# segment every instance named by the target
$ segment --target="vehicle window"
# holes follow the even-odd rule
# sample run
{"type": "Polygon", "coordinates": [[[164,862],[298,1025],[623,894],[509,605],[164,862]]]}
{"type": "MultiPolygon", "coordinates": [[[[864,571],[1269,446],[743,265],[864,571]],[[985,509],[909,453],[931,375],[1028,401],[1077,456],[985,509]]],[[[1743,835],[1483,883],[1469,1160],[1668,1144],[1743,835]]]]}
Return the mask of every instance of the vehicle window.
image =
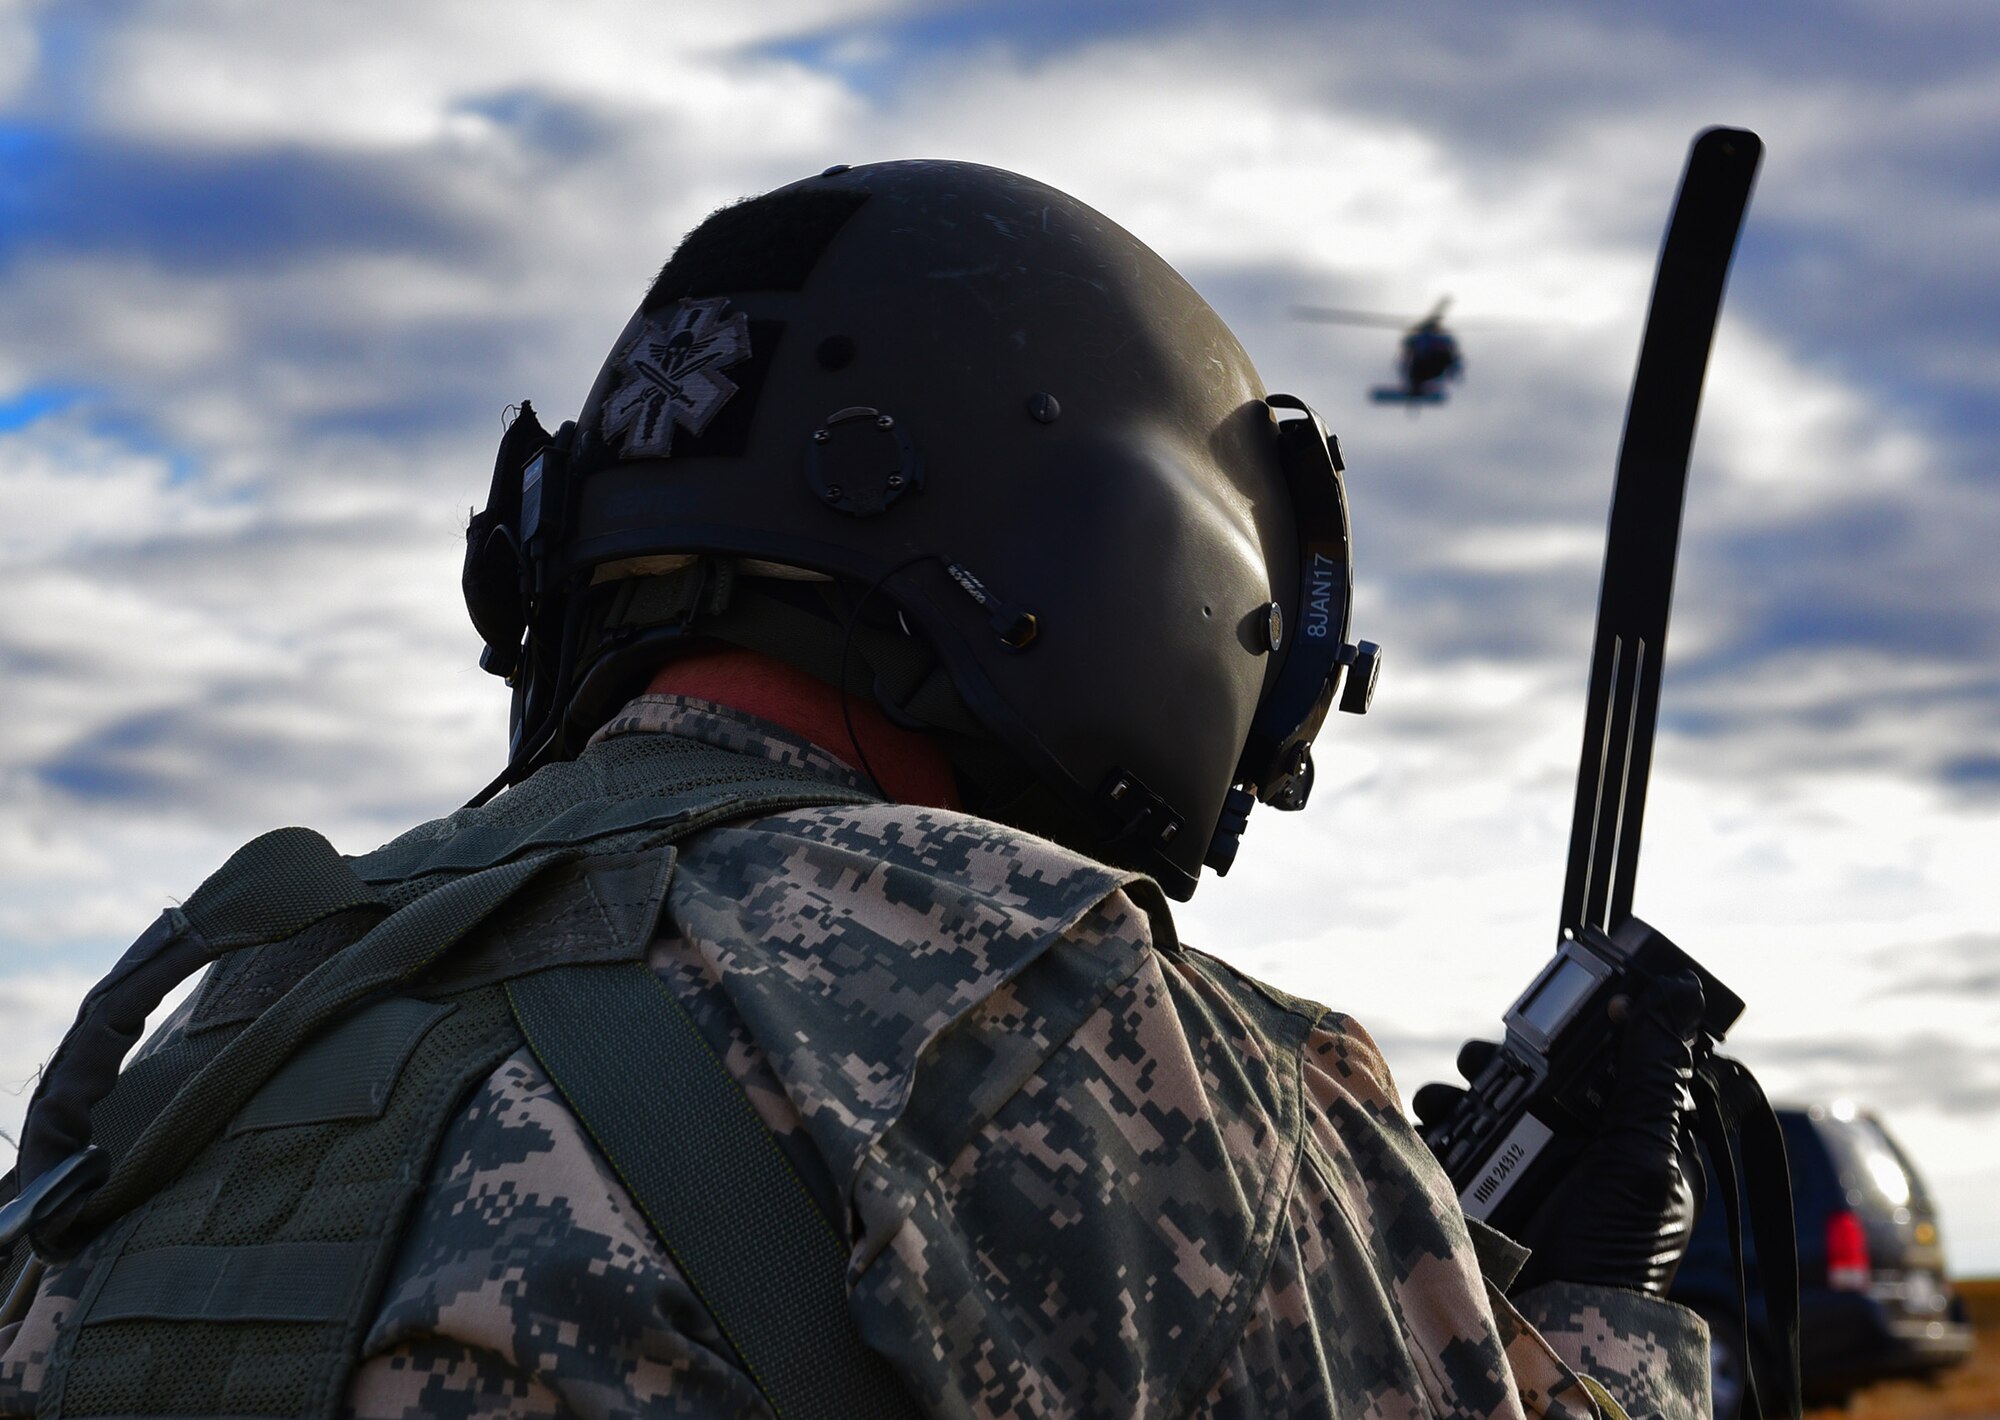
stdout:
{"type": "Polygon", "coordinates": [[[1876,1122],[1864,1115],[1848,1120],[1825,1119],[1818,1125],[1846,1188],[1859,1191],[1866,1200],[1891,1209],[1925,1205],[1909,1168],[1876,1122]]]}
{"type": "Polygon", "coordinates": [[[1884,1147],[1898,1163],[1907,1180],[1912,1206],[1925,1213],[1934,1211],[1920,1176],[1899,1144],[1880,1123],[1871,1116],[1867,1121],[1884,1147]]]}

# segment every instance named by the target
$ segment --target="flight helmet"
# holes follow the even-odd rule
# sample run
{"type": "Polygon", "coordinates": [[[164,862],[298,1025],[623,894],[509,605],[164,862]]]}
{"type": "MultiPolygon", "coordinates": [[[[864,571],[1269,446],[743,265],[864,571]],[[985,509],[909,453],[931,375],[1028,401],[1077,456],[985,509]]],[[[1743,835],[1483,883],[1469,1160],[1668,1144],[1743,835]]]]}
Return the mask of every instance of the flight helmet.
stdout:
{"type": "Polygon", "coordinates": [[[754,646],[875,701],[893,721],[934,732],[958,766],[970,807],[1154,876],[1176,898],[1190,895],[1204,864],[1226,872],[1253,802],[1302,808],[1312,783],[1310,745],[1331,705],[1367,709],[1377,648],[1348,640],[1352,569],[1340,450],[1316,415],[1296,398],[1268,393],[1224,322],[1164,260],[1104,216],[1058,190],[1010,172],[959,162],[903,161],[834,169],[718,211],[684,239],[623,331],[575,420],[550,433],[526,407],[503,438],[488,504],[469,530],[464,590],[491,669],[514,687],[509,779],[571,754],[677,649],[700,638],[754,646]]]}

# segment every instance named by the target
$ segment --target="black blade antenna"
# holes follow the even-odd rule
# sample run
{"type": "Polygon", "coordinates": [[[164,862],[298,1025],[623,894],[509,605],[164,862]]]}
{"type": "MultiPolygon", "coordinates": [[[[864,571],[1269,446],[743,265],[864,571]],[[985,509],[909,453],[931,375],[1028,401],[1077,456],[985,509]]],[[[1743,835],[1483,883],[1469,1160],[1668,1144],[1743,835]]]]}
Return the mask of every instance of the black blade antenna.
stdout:
{"type": "Polygon", "coordinates": [[[1762,150],[1760,138],[1745,130],[1713,128],[1700,133],[1693,144],[1662,248],[1621,444],[1610,517],[1560,927],[1565,937],[1589,926],[1607,932],[1630,915],[1689,461],[1706,365],[1730,264],[1762,150]]]}

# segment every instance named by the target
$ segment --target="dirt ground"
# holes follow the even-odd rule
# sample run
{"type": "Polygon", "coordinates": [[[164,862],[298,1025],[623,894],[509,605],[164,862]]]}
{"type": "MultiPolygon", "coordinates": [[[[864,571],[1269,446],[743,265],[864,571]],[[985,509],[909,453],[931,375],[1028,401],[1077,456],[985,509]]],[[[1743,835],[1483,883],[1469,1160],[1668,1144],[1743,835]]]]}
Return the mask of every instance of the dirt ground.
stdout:
{"type": "Polygon", "coordinates": [[[1807,1411],[1807,1420],[1922,1420],[1938,1417],[2000,1417],[2000,1279],[1955,1282],[1967,1304],[1978,1333],[1976,1349],[1965,1363],[1930,1380],[1887,1382],[1856,1393],[1845,1408],[1826,1408],[1807,1411]]]}

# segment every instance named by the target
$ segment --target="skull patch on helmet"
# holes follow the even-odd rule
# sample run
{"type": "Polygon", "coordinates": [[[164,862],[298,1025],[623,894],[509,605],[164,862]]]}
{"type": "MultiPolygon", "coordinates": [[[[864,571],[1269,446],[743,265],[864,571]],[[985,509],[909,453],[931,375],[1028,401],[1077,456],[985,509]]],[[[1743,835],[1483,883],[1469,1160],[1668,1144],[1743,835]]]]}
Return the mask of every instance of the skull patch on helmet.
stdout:
{"type": "Polygon", "coordinates": [[[625,458],[664,457],[670,453],[675,424],[698,436],[739,387],[721,371],[751,356],[748,322],[744,313],[722,314],[729,304],[725,297],[682,300],[671,310],[653,313],[619,355],[620,382],[602,410],[602,434],[625,458]]]}

